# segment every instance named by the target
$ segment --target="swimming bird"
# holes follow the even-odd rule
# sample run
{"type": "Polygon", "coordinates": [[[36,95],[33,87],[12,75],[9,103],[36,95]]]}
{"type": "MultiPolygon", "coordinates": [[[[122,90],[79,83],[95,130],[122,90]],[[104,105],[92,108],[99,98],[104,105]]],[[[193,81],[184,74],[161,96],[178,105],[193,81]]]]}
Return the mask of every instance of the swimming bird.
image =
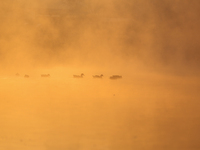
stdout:
{"type": "Polygon", "coordinates": [[[25,75],[24,78],[29,78],[29,75],[25,75]]]}
{"type": "Polygon", "coordinates": [[[50,74],[41,74],[41,77],[50,77],[50,74]]]}
{"type": "Polygon", "coordinates": [[[99,75],[93,75],[93,78],[102,78],[103,76],[103,74],[99,75]]]}
{"type": "Polygon", "coordinates": [[[84,74],[83,73],[80,75],[73,75],[74,78],[83,78],[84,74]]]}
{"type": "Polygon", "coordinates": [[[109,77],[111,78],[109,79],[119,79],[123,77],[119,75],[114,75],[109,77]]]}
{"type": "Polygon", "coordinates": [[[19,73],[16,73],[16,76],[19,76],[19,73]]]}

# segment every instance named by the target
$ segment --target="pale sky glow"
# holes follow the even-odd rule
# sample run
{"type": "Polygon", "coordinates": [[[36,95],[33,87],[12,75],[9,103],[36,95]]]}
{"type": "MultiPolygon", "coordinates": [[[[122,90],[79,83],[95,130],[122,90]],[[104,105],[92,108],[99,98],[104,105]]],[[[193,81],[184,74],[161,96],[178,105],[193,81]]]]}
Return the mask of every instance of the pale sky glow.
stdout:
{"type": "Polygon", "coordinates": [[[200,149],[199,135],[200,113],[199,108],[200,72],[199,68],[200,58],[200,31],[199,26],[200,4],[199,0],[61,0],[1,0],[0,5],[0,150],[196,150],[200,149]]]}

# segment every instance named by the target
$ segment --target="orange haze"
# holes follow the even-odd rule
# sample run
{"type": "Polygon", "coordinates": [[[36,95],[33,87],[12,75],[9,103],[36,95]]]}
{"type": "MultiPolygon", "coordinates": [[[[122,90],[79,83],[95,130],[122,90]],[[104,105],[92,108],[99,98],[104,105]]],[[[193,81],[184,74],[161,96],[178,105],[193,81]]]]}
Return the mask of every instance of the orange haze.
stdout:
{"type": "Polygon", "coordinates": [[[199,28],[200,2],[196,0],[86,0],[1,0],[0,5],[0,139],[0,149],[5,150],[9,149],[14,150],[114,150],[195,150],[200,149],[199,138],[200,127],[199,94],[200,86],[199,71],[200,55],[199,28]],[[114,78],[110,79],[111,75],[118,75],[123,77],[118,79],[114,78]],[[93,78],[93,75],[102,75],[98,78],[93,78]],[[84,73],[83,78],[80,74],[84,73]]]}

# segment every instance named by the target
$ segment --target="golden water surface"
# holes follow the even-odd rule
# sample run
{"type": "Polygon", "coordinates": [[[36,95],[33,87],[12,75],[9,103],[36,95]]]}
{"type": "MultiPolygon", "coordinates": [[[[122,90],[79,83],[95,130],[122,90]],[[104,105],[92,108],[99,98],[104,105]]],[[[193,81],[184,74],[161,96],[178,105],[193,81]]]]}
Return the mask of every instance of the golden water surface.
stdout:
{"type": "Polygon", "coordinates": [[[110,80],[108,76],[104,76],[103,79],[93,79],[92,76],[86,76],[81,79],[77,79],[70,77],[58,77],[42,78],[38,76],[28,78],[18,77],[1,77],[0,82],[0,149],[3,150],[135,150],[190,150],[196,150],[200,148],[199,139],[200,114],[199,105],[199,95],[200,85],[198,81],[193,78],[185,77],[141,76],[131,76],[126,75],[122,79],[114,80],[110,80]]]}

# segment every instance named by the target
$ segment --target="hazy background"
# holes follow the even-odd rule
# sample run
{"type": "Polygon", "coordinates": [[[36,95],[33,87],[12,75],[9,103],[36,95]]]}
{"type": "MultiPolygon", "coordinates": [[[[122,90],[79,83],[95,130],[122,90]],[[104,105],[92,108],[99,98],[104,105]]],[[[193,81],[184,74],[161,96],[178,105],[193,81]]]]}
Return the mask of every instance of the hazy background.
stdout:
{"type": "Polygon", "coordinates": [[[199,21],[200,5],[197,0],[193,0],[189,1],[185,0],[125,0],[103,0],[99,1],[95,0],[41,0],[30,1],[20,0],[9,0],[4,2],[0,2],[0,19],[1,17],[0,30],[1,34],[0,39],[1,69],[7,71],[34,69],[40,67],[45,68],[55,66],[66,66],[75,65],[100,67],[109,66],[107,67],[124,66],[131,66],[144,64],[148,68],[171,71],[181,74],[195,72],[199,72],[198,66],[200,58],[199,47],[199,21]]]}
{"type": "Polygon", "coordinates": [[[200,2],[196,0],[61,0],[5,0],[0,2],[0,150],[112,150],[200,150],[200,132],[199,128],[200,124],[199,93],[200,88],[199,69],[200,58],[199,45],[199,24],[200,2]],[[122,75],[122,79],[110,81],[109,77],[114,74],[122,75]],[[84,78],[80,79],[73,78],[73,74],[80,74],[85,73],[84,78]],[[104,74],[103,79],[92,79],[94,74],[104,74]],[[51,74],[51,78],[41,78],[40,74],[51,74]],[[31,78],[23,78],[26,73],[31,78]],[[19,76],[14,75],[19,72],[19,76]]]}

